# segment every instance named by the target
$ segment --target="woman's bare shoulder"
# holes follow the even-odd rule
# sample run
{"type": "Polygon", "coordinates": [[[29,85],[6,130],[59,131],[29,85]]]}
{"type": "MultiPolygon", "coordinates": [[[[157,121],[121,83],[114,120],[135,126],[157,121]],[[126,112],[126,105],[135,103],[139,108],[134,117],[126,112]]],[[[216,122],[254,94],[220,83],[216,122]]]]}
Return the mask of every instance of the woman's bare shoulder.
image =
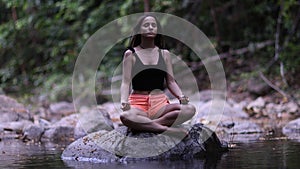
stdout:
{"type": "Polygon", "coordinates": [[[170,53],[168,49],[161,49],[164,54],[170,55],[170,53]]]}
{"type": "Polygon", "coordinates": [[[128,49],[124,52],[124,56],[127,57],[133,54],[133,51],[129,49],[128,49]]]}
{"type": "Polygon", "coordinates": [[[133,55],[134,52],[131,50],[129,49],[124,52],[123,60],[127,62],[128,61],[134,63],[135,61],[135,57],[133,55]]]}
{"type": "Polygon", "coordinates": [[[127,59],[133,59],[134,58],[133,55],[134,52],[132,50],[128,49],[124,52],[124,59],[127,58],[125,59],[129,58],[127,59]]]}
{"type": "Polygon", "coordinates": [[[160,50],[162,51],[162,55],[163,57],[166,61],[170,59],[170,54],[169,50],[165,49],[160,50]]]}

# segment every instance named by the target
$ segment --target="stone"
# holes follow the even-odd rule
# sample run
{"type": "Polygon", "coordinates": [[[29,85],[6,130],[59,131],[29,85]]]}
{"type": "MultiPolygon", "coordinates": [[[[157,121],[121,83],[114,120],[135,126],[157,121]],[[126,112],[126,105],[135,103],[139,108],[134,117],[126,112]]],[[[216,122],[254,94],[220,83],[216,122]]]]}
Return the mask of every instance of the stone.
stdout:
{"type": "Polygon", "coordinates": [[[245,111],[251,116],[259,116],[265,113],[263,113],[263,112],[266,105],[266,103],[264,99],[262,97],[258,97],[257,99],[251,102],[245,107],[245,111]]]}
{"type": "Polygon", "coordinates": [[[293,120],[289,122],[289,123],[284,126],[282,130],[283,134],[287,135],[287,136],[292,138],[297,137],[299,137],[300,139],[300,118],[293,120]]]}
{"type": "Polygon", "coordinates": [[[47,140],[54,142],[66,141],[74,139],[77,139],[86,135],[93,132],[101,130],[111,130],[113,129],[113,125],[106,110],[102,108],[97,107],[95,108],[81,108],[79,112],[81,113],[74,114],[64,117],[58,121],[50,125],[48,125],[44,128],[46,129],[42,137],[42,140],[46,141],[47,140]]]}
{"type": "Polygon", "coordinates": [[[267,94],[271,91],[271,87],[263,81],[261,79],[257,78],[253,78],[249,79],[249,80],[247,84],[247,90],[252,94],[258,96],[262,96],[267,94]]]}
{"type": "Polygon", "coordinates": [[[21,133],[25,127],[26,128],[28,126],[32,125],[33,123],[31,121],[25,120],[22,120],[18,121],[14,121],[10,122],[0,123],[0,131],[2,130],[13,131],[19,133],[21,133]]]}
{"type": "Polygon", "coordinates": [[[214,120],[217,122],[219,122],[221,120],[222,116],[227,116],[231,118],[238,118],[245,119],[249,118],[249,115],[241,109],[237,108],[234,108],[224,100],[220,100],[218,99],[214,101],[209,101],[200,106],[199,108],[197,107],[196,115],[191,119],[191,123],[194,124],[199,122],[204,119],[210,121],[214,120]],[[219,115],[219,119],[218,117],[219,115]]]}
{"type": "Polygon", "coordinates": [[[73,113],[75,112],[74,105],[72,103],[66,102],[57,102],[59,103],[54,103],[50,104],[49,109],[50,112],[56,114],[68,115],[73,113]]]}
{"type": "Polygon", "coordinates": [[[10,122],[14,121],[27,120],[31,120],[31,116],[28,110],[23,104],[19,103],[14,99],[4,95],[0,95],[0,114],[1,118],[0,119],[0,123],[10,122]]]}
{"type": "Polygon", "coordinates": [[[290,113],[297,113],[297,110],[299,114],[299,109],[298,105],[294,102],[288,102],[288,103],[284,105],[285,111],[285,112],[290,113]]]}
{"type": "Polygon", "coordinates": [[[44,128],[40,126],[32,124],[33,125],[27,126],[25,129],[24,127],[23,134],[24,132],[23,136],[23,140],[32,140],[36,142],[39,142],[44,131],[44,128]]]}
{"type": "Polygon", "coordinates": [[[63,160],[86,161],[102,163],[116,162],[133,161],[179,159],[187,159],[204,157],[209,154],[218,154],[227,151],[227,145],[221,143],[216,134],[202,124],[199,123],[192,126],[187,137],[182,138],[166,134],[157,134],[145,132],[134,132],[124,126],[123,126],[111,131],[105,131],[103,130],[96,132],[90,134],[77,140],[68,146],[63,152],[61,156],[63,160]]]}
{"type": "Polygon", "coordinates": [[[105,109],[106,112],[107,110],[110,120],[112,121],[113,125],[114,128],[118,128],[118,127],[123,125],[120,119],[120,115],[122,111],[121,108],[120,110],[121,105],[120,103],[108,102],[105,103],[98,107],[101,109],[105,109]]]}
{"type": "Polygon", "coordinates": [[[78,121],[78,114],[71,114],[71,115],[64,117],[57,122],[53,123],[51,126],[55,127],[62,126],[66,126],[75,127],[78,121]]]}
{"type": "Polygon", "coordinates": [[[52,122],[58,121],[59,120],[64,117],[72,114],[75,113],[75,109],[73,103],[65,102],[57,102],[59,103],[54,103],[50,104],[49,109],[50,114],[49,114],[52,122]]]}
{"type": "Polygon", "coordinates": [[[265,104],[265,100],[261,97],[258,97],[257,99],[252,102],[248,104],[246,108],[249,109],[253,109],[258,108],[259,109],[264,107],[266,103],[265,104]]]}
{"type": "Polygon", "coordinates": [[[260,139],[263,135],[263,130],[260,126],[255,123],[246,120],[238,119],[233,120],[227,119],[221,121],[215,132],[224,140],[228,142],[241,142],[256,141],[260,139]]]}
{"type": "Polygon", "coordinates": [[[109,131],[114,129],[114,126],[109,114],[103,107],[98,107],[94,108],[81,108],[78,117],[78,121],[75,128],[75,137],[76,139],[84,136],[88,134],[89,133],[95,132],[101,130],[107,130],[109,131]]]}
{"type": "Polygon", "coordinates": [[[68,126],[56,126],[58,127],[51,128],[47,130],[46,130],[41,139],[44,141],[50,140],[51,142],[58,143],[62,141],[68,141],[74,138],[74,127],[68,126]]]}
{"type": "Polygon", "coordinates": [[[45,130],[44,134],[42,136],[42,140],[49,140],[53,142],[57,142],[69,140],[74,138],[74,130],[76,125],[78,121],[78,114],[73,114],[63,118],[59,121],[53,124],[46,127],[45,130]]]}
{"type": "Polygon", "coordinates": [[[261,128],[262,127],[260,127],[256,124],[252,122],[248,121],[235,121],[233,126],[225,131],[230,134],[252,134],[261,133],[263,132],[261,128]]]}

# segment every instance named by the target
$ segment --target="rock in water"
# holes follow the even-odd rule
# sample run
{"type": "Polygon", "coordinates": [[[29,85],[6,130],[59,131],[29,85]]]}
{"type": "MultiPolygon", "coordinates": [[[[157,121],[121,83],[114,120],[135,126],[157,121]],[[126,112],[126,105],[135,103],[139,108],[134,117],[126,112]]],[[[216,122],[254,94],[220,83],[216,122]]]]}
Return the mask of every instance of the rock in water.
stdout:
{"type": "Polygon", "coordinates": [[[300,139],[300,118],[296,119],[291,121],[283,127],[282,132],[285,135],[292,139],[300,139]]]}
{"type": "Polygon", "coordinates": [[[88,135],[75,141],[65,149],[62,155],[62,160],[90,161],[93,162],[100,162],[104,163],[109,162],[113,162],[133,160],[154,160],[177,159],[188,159],[196,157],[204,157],[208,154],[218,154],[227,151],[227,145],[223,145],[217,137],[215,133],[208,128],[198,123],[191,127],[188,137],[181,138],[174,136],[163,134],[157,134],[145,132],[133,132],[125,126],[119,127],[118,129],[111,131],[99,131],[88,135]]]}

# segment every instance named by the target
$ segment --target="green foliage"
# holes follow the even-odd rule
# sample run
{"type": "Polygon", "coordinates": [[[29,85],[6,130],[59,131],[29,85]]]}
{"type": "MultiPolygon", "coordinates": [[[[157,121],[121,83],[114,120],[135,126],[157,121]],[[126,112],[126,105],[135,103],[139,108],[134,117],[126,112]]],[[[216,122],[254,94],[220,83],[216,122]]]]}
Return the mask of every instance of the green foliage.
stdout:
{"type": "Polygon", "coordinates": [[[300,6],[299,1],[295,0],[287,0],[282,3],[282,10],[283,22],[282,27],[284,31],[282,38],[283,39],[282,46],[282,51],[280,54],[280,59],[283,63],[287,72],[291,75],[296,75],[300,70],[300,66],[299,68],[300,62],[299,54],[300,49],[299,42],[300,33],[298,28],[298,31],[294,30],[296,25],[295,20],[297,20],[297,18],[299,23],[299,18],[298,19],[300,13],[299,6],[300,6]],[[286,41],[288,37],[290,41],[286,41]]]}
{"type": "MultiPolygon", "coordinates": [[[[55,74],[52,78],[59,79],[61,74],[71,75],[77,57],[82,47],[89,36],[102,26],[117,17],[119,8],[115,7],[111,10],[106,9],[117,4],[110,1],[103,1],[99,4],[93,1],[71,1],[67,0],[29,1],[18,1],[4,0],[0,2],[0,10],[9,12],[15,10],[16,18],[13,17],[11,13],[6,13],[6,18],[1,17],[0,34],[0,52],[1,56],[0,65],[0,87],[9,88],[13,85],[27,87],[34,86],[32,87],[42,86],[48,89],[50,86],[44,86],[45,77],[55,74]]],[[[52,79],[47,81],[51,83],[52,79]]],[[[62,86],[66,83],[62,82],[62,86]]]]}
{"type": "MultiPolygon", "coordinates": [[[[106,24],[122,16],[144,11],[144,1],[129,0],[119,1],[103,0],[99,1],[95,0],[50,0],[44,1],[22,0],[0,0],[0,7],[0,87],[6,91],[10,88],[18,87],[18,91],[25,89],[41,87],[43,92],[49,92],[51,99],[61,98],[60,94],[70,97],[69,86],[70,80],[76,59],[81,49],[90,36],[106,24]]],[[[275,39],[277,19],[281,9],[282,15],[282,21],[280,35],[280,59],[289,73],[296,74],[299,70],[299,44],[300,34],[299,29],[292,30],[296,24],[300,5],[298,0],[246,0],[242,1],[230,0],[209,1],[175,0],[149,0],[152,11],[157,12],[169,13],[187,19],[198,27],[209,37],[220,53],[225,52],[229,49],[235,49],[247,46],[251,43],[275,39]],[[285,38],[292,37],[285,44],[285,38]],[[214,18],[211,11],[216,13],[214,18]]],[[[121,61],[125,46],[128,41],[124,40],[113,47],[104,58],[99,68],[103,80],[110,78],[121,61]]],[[[274,56],[274,46],[270,46],[264,50],[256,51],[251,60],[257,61],[256,66],[264,67],[274,56]]],[[[200,61],[191,50],[184,47],[177,51],[184,56],[186,60],[195,62],[200,61]]],[[[172,43],[169,47],[176,48],[177,43],[172,43]]],[[[246,55],[235,60],[246,60],[246,55]]]]}
{"type": "Polygon", "coordinates": [[[295,75],[299,73],[300,71],[300,58],[299,56],[300,46],[299,44],[289,43],[286,48],[282,53],[282,55],[280,55],[280,60],[282,60],[288,74],[289,73],[291,75],[295,75]]]}
{"type": "Polygon", "coordinates": [[[47,96],[51,102],[52,101],[64,100],[71,101],[72,99],[72,76],[68,75],[60,74],[53,74],[46,78],[45,77],[45,81],[44,81],[42,90],[37,92],[41,92],[41,94],[47,96]]]}

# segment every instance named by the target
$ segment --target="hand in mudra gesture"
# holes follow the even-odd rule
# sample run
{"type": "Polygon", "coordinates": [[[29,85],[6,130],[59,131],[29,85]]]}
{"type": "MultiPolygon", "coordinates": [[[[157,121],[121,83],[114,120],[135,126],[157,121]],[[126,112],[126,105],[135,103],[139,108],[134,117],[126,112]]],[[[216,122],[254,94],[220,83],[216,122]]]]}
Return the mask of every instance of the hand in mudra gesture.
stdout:
{"type": "Polygon", "coordinates": [[[121,103],[121,109],[122,111],[126,111],[130,109],[130,104],[128,103],[121,103]]]}
{"type": "Polygon", "coordinates": [[[189,98],[187,96],[183,95],[184,96],[180,96],[179,99],[180,104],[184,104],[184,105],[189,103],[189,98]]]}

